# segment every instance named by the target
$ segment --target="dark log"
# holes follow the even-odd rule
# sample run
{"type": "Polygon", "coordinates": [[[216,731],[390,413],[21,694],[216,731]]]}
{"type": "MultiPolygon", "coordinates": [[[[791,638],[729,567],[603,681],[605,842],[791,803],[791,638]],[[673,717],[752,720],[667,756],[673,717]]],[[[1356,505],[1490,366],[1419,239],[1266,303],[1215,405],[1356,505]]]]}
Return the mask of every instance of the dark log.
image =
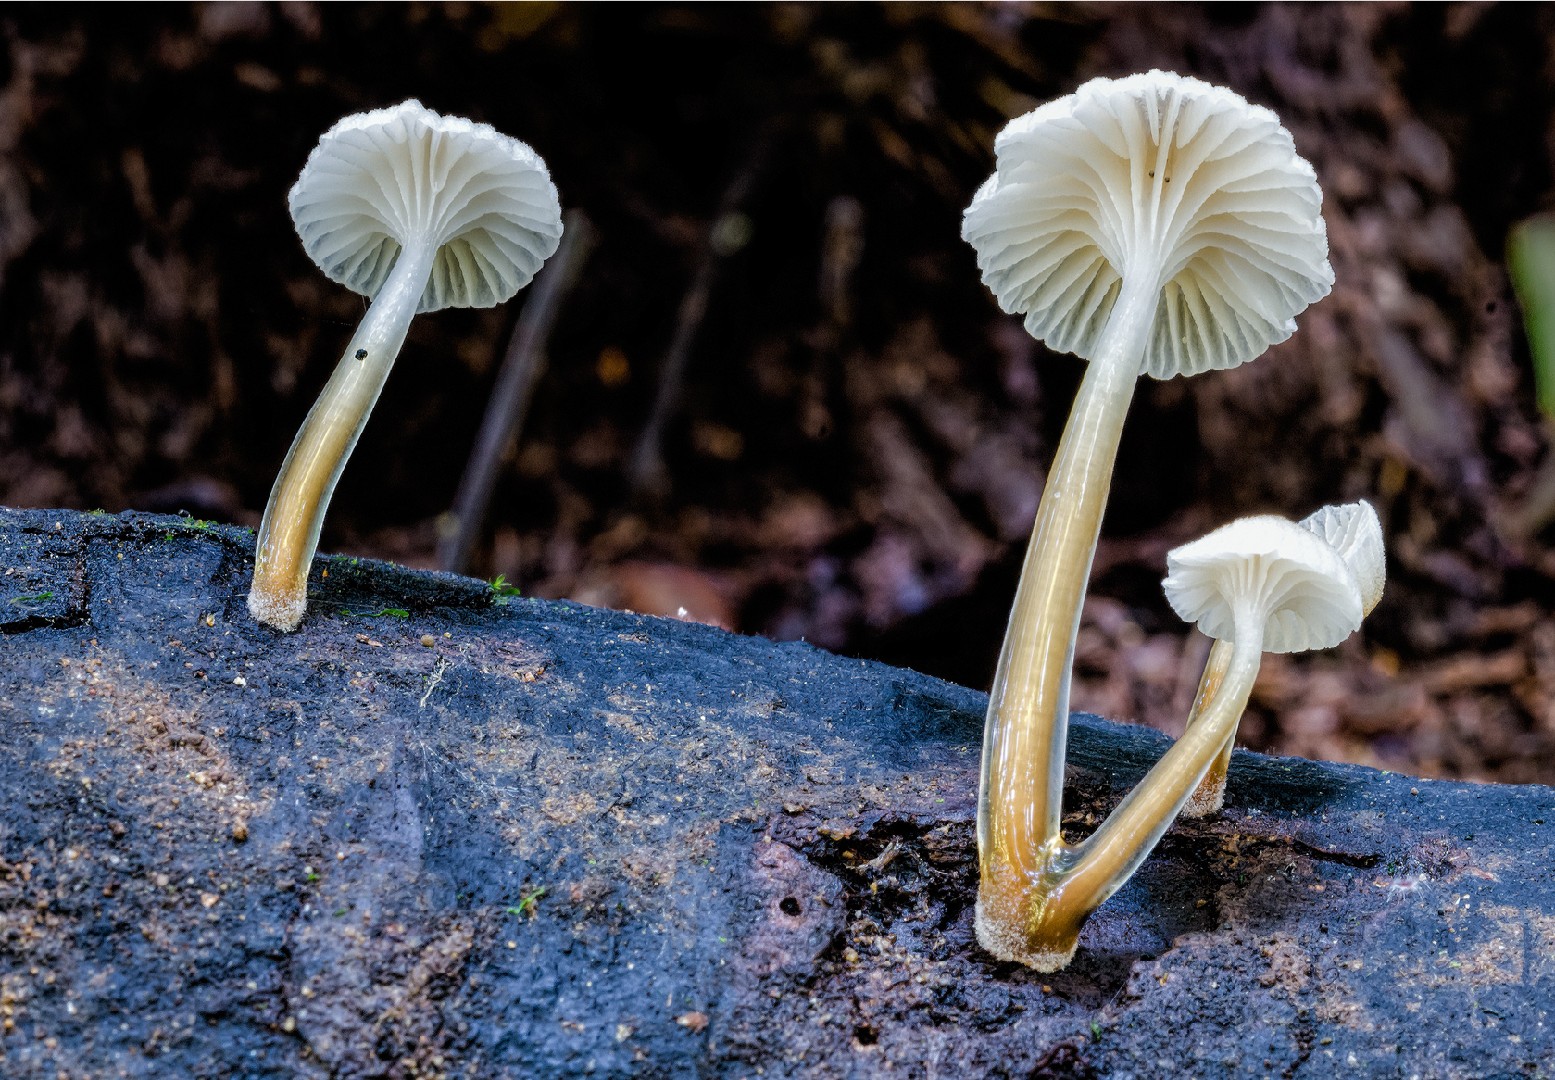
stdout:
{"type": "MultiPolygon", "coordinates": [[[[601,1076],[1540,1075],[1555,1056],[1555,895],[1551,875],[1555,790],[1427,782],[1358,768],[1238,754],[1223,816],[1175,827],[1137,877],[1090,921],[1071,969],[1045,976],[989,960],[973,943],[974,808],[983,695],[902,670],[683,623],[495,595],[481,582],[338,557],[317,560],[311,610],[299,633],[282,636],[252,623],[244,606],[252,539],[242,531],[182,518],[0,512],[0,680],[0,1071],[6,1076],[601,1076]]],[[[1078,715],[1072,728],[1068,826],[1081,835],[1164,748],[1158,734],[1078,715]]]]}

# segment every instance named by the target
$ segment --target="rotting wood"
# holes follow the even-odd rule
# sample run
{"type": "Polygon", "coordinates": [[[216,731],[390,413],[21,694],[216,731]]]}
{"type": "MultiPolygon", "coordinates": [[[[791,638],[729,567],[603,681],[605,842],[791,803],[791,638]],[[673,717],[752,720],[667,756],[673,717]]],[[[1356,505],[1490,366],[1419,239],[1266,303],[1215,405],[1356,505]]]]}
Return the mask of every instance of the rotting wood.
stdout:
{"type": "MultiPolygon", "coordinates": [[[[259,628],[243,612],[249,536],[173,518],[0,511],[5,694],[0,702],[0,1007],[5,1075],[364,1075],[608,1075],[922,1076],[926,1061],[952,1075],[1371,1074],[1546,1074],[1555,1052],[1554,790],[1428,782],[1351,767],[1238,754],[1223,816],[1174,828],[1148,864],[1087,926],[1073,967],[1048,976],[988,960],[972,942],[973,814],[983,695],[906,671],[689,624],[525,599],[496,607],[485,583],[341,557],[321,558],[309,620],[287,637],[259,628]]],[[[1160,735],[1077,715],[1066,798],[1065,838],[1082,836],[1164,748],[1160,735]]]]}

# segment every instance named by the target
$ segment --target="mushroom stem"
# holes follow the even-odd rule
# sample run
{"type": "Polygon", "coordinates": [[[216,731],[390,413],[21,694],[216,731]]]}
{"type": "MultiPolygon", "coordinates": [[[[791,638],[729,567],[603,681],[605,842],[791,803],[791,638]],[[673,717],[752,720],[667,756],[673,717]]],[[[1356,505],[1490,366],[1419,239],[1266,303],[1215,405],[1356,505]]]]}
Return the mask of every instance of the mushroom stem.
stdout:
{"type": "Polygon", "coordinates": [[[256,620],[289,632],[297,626],[305,612],[307,578],[331,494],[383,388],[431,274],[435,244],[412,241],[402,247],[392,271],[373,300],[324,389],[299,429],[273,486],[258,535],[254,575],[247,606],[256,620]]]}
{"type": "MultiPolygon", "coordinates": [[[[1178,740],[1090,837],[1075,846],[1054,843],[1040,875],[1041,893],[1026,913],[1019,942],[1007,934],[1000,939],[1005,946],[1020,945],[1019,953],[1010,957],[1043,972],[1065,967],[1075,952],[1081,927],[1088,916],[1118,889],[1146,858],[1180,812],[1232,734],[1244,710],[1261,663],[1263,611],[1255,602],[1241,605],[1236,618],[1237,631],[1221,687],[1194,725],[1178,740]]],[[[983,936],[984,910],[980,901],[978,931],[983,936]]]]}
{"type": "Polygon", "coordinates": [[[1231,649],[1223,683],[1200,717],[1168,751],[1091,836],[1075,848],[1075,860],[1062,890],[1065,902],[1088,913],[1103,902],[1134,872],[1177,816],[1236,730],[1261,665],[1264,615],[1258,604],[1248,603],[1237,612],[1235,642],[1231,649]]]}
{"type": "MultiPolygon", "coordinates": [[[[1201,818],[1217,812],[1223,807],[1227,773],[1235,741],[1236,724],[1198,787],[1190,797],[1182,812],[1183,817],[1192,819],[1201,818]]],[[[1211,649],[1187,722],[1187,727],[1191,728],[1201,721],[1205,710],[1222,685],[1230,663],[1233,647],[1229,641],[1216,640],[1211,649]]]]}
{"type": "MultiPolygon", "coordinates": [[[[1121,290],[1085,374],[1055,458],[1037,515],[991,688],[985,724],[978,819],[981,877],[979,905],[993,924],[1024,925],[1027,911],[1042,901],[1041,880],[1059,837],[1071,670],[1075,638],[1123,424],[1136,385],[1159,298],[1159,269],[1147,266],[1123,275],[1121,290]]],[[[998,956],[1008,934],[991,930],[983,945],[998,956]]]]}

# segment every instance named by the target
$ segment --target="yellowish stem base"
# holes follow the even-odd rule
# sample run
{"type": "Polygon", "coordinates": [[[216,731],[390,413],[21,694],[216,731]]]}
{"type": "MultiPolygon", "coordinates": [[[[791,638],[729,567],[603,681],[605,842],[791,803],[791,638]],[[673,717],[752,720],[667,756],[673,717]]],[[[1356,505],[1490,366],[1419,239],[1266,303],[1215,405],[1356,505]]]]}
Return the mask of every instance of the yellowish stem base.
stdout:
{"type": "Polygon", "coordinates": [[[1209,777],[1196,789],[1184,806],[1179,816],[1184,819],[1199,819],[1213,815],[1223,810],[1225,794],[1225,777],[1223,773],[1216,783],[1209,777]]]}
{"type": "Polygon", "coordinates": [[[1022,873],[985,867],[980,885],[975,915],[975,928],[979,944],[998,959],[1017,962],[1040,972],[1054,972],[1066,966],[1076,953],[1080,931],[1091,909],[1073,904],[1065,892],[1065,865],[1072,856],[1070,848],[1054,843],[1038,856],[1044,869],[1029,877],[1022,873]]]}
{"type": "Polygon", "coordinates": [[[257,621],[285,632],[293,631],[300,623],[306,611],[306,594],[282,597],[261,594],[257,589],[248,594],[248,608],[252,617],[257,621]]]}
{"type": "MultiPolygon", "coordinates": [[[[1205,776],[1184,807],[1180,816],[1186,819],[1199,819],[1217,813],[1223,808],[1228,769],[1235,740],[1235,726],[1205,776]]],[[[1228,669],[1233,652],[1232,646],[1226,641],[1216,640],[1212,648],[1187,721],[1188,730],[1199,723],[1207,706],[1219,691],[1228,669]]]]}
{"type": "Polygon", "coordinates": [[[1051,973],[1064,969],[1072,960],[1078,948],[1078,933],[1074,934],[1065,948],[1061,943],[1049,949],[1034,948],[1024,933],[1012,930],[1010,919],[987,914],[981,897],[976,904],[975,927],[978,943],[986,951],[999,960],[1017,962],[1039,973],[1051,973]]]}

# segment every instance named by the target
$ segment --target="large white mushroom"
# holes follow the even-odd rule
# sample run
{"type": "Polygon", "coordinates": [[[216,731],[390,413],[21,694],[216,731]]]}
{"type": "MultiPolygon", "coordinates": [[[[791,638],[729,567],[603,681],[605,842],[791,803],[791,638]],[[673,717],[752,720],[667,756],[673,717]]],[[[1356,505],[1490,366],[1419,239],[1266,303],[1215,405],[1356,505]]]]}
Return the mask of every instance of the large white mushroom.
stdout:
{"type": "Polygon", "coordinates": [[[1074,352],[1089,361],[1039,507],[990,694],[979,799],[980,941],[999,957],[1029,961],[1019,943],[1030,912],[1040,906],[1058,843],[1073,645],[1124,418],[1140,374],[1163,378],[1243,364],[1294,332],[1294,316],[1332,287],[1316,176],[1274,114],[1223,88],[1154,70],[1119,80],[1099,79],[1010,123],[996,141],[997,168],[966,210],[962,236],[976,248],[979,268],[1004,311],[1023,315],[1027,331],[1056,350],[1074,352]]]}
{"type": "Polygon", "coordinates": [[[330,496],[380,394],[415,313],[450,307],[491,307],[514,296],[556,249],[562,232],[558,196],[542,160],[529,146],[480,123],[439,115],[412,99],[394,107],[347,116],[322,136],[288,197],[291,214],[306,251],[330,278],[372,299],[332,376],[298,432],[274,485],[259,533],[248,609],[257,620],[286,631],[296,628],[305,611],[307,578],[330,496]]]}
{"type": "MultiPolygon", "coordinates": [[[[1325,506],[1297,524],[1322,538],[1339,553],[1354,575],[1361,592],[1363,615],[1369,615],[1381,598],[1385,581],[1386,563],[1381,523],[1374,509],[1363,500],[1348,504],[1325,506]]],[[[1230,735],[1198,787],[1190,797],[1182,812],[1185,818],[1200,818],[1219,811],[1223,806],[1227,772],[1235,740],[1236,725],[1233,724],[1230,735]]],[[[1190,728],[1201,720],[1209,704],[1220,691],[1233,655],[1233,642],[1228,638],[1215,638],[1187,723],[1190,728]]],[[[1267,646],[1266,651],[1277,652],[1282,650],[1267,646]]]]}

